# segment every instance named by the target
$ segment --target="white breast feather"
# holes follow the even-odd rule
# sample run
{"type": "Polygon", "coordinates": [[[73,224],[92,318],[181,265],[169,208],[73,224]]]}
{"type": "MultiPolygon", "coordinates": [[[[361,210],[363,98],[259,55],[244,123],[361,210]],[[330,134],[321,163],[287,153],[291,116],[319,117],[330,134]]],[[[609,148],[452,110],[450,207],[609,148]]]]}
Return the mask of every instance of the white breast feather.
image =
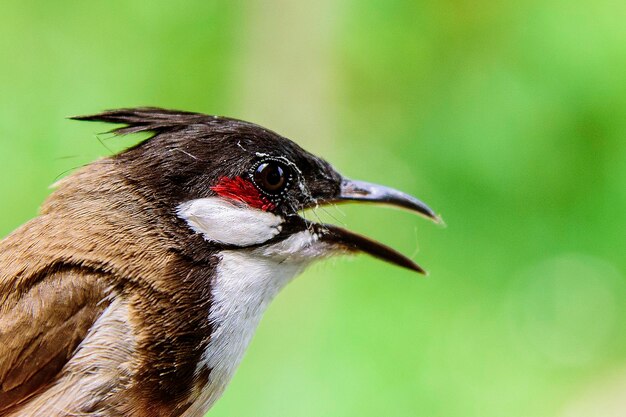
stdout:
{"type": "Polygon", "coordinates": [[[303,230],[276,244],[251,250],[230,250],[221,252],[221,261],[217,269],[217,275],[212,288],[213,301],[208,317],[215,329],[210,342],[203,356],[199,369],[206,366],[211,369],[208,385],[194,404],[185,412],[184,416],[203,415],[221,395],[234,373],[252,337],[265,309],[279,291],[311,262],[328,254],[325,249],[326,245],[318,240],[318,236],[303,230]]]}

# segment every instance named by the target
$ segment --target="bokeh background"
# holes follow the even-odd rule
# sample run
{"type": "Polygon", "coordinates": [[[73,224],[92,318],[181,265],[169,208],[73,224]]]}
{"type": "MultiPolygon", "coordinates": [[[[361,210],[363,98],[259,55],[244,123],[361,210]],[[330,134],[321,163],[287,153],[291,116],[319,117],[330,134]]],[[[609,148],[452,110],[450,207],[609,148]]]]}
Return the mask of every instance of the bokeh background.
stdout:
{"type": "Polygon", "coordinates": [[[120,1],[95,2],[2,0],[0,10],[0,236],[33,217],[53,182],[78,166],[131,145],[138,137],[114,138],[102,134],[109,126],[69,121],[65,117],[124,106],[151,105],[228,115],[260,123],[289,137],[327,159],[348,176],[394,186],[423,198],[444,216],[446,229],[405,213],[382,208],[347,206],[320,215],[390,244],[413,256],[431,272],[426,279],[366,257],[320,263],[288,286],[269,309],[234,380],[210,416],[423,416],[434,417],[625,416],[626,410],[626,2],[610,0],[446,1],[374,0],[266,1],[120,1]]]}

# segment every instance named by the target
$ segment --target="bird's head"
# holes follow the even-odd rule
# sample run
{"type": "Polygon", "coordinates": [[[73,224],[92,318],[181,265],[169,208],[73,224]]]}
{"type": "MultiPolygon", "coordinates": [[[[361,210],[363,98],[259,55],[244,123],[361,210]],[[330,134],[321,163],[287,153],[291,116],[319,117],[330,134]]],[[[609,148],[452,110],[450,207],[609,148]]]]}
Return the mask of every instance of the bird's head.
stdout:
{"type": "Polygon", "coordinates": [[[148,131],[156,133],[153,137],[114,157],[124,169],[126,178],[147,190],[147,194],[176,215],[179,234],[199,234],[213,250],[248,250],[264,256],[305,265],[313,260],[339,253],[363,252],[392,263],[419,272],[425,272],[415,262],[387,246],[337,226],[312,222],[301,215],[303,210],[350,201],[385,204],[412,211],[437,222],[439,218],[426,204],[407,194],[384,186],[348,179],[339,174],[328,162],[309,153],[291,141],[269,130],[254,124],[229,118],[151,108],[136,108],[110,111],[77,119],[119,123],[127,125],[114,131],[120,134],[148,131]]]}

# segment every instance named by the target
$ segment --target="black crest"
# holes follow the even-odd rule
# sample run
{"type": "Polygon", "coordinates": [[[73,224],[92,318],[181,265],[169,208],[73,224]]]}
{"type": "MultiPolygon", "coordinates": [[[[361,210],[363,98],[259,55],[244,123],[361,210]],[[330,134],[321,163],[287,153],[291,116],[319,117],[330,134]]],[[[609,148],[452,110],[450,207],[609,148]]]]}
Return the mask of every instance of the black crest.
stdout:
{"type": "Polygon", "coordinates": [[[140,107],[136,108],[128,108],[109,110],[97,114],[71,117],[70,119],[86,121],[96,121],[120,124],[125,124],[126,126],[111,130],[112,133],[121,135],[147,131],[151,131],[157,133],[181,129],[194,124],[211,124],[218,120],[236,120],[214,116],[209,116],[204,114],[191,112],[170,110],[154,107],[140,107]]]}

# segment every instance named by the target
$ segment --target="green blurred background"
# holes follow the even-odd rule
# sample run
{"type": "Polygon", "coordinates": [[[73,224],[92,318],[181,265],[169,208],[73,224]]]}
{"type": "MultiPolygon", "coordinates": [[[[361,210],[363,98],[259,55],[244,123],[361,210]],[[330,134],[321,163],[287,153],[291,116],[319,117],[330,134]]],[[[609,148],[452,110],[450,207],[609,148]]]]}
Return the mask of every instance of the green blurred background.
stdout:
{"type": "Polygon", "coordinates": [[[289,137],[327,159],[348,176],[394,186],[421,197],[445,217],[446,229],[407,214],[382,208],[349,206],[323,214],[412,255],[431,272],[427,279],[365,257],[319,263],[286,288],[269,309],[234,380],[210,416],[423,416],[434,417],[625,416],[626,404],[626,2],[607,0],[553,0],[514,2],[453,0],[435,1],[332,1],[301,2],[123,1],[94,2],[0,1],[0,234],[4,236],[37,213],[50,184],[74,168],[136,142],[138,137],[118,138],[98,134],[109,126],[69,121],[64,117],[124,106],[149,105],[228,115],[260,123],[289,137]]]}

